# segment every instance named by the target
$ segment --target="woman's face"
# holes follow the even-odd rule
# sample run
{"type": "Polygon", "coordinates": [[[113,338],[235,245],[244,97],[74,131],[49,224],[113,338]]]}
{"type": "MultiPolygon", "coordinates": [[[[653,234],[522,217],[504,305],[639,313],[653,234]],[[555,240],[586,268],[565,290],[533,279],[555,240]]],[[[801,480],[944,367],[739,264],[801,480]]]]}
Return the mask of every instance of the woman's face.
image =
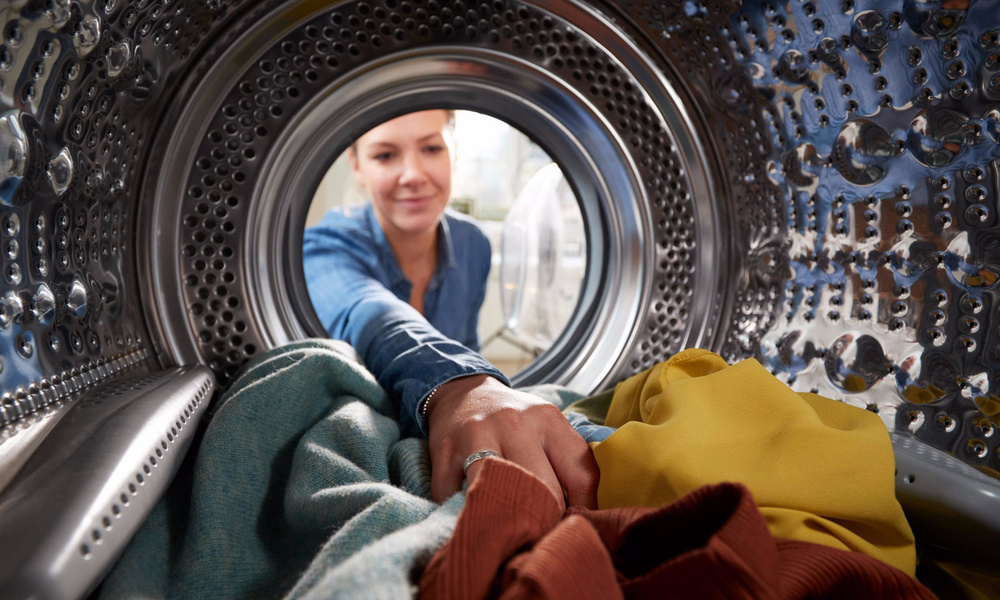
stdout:
{"type": "Polygon", "coordinates": [[[358,182],[370,197],[379,222],[386,233],[423,233],[435,227],[449,200],[450,194],[452,165],[450,148],[451,142],[451,130],[448,113],[443,110],[429,110],[405,115],[380,124],[359,138],[349,155],[352,170],[358,182]]]}

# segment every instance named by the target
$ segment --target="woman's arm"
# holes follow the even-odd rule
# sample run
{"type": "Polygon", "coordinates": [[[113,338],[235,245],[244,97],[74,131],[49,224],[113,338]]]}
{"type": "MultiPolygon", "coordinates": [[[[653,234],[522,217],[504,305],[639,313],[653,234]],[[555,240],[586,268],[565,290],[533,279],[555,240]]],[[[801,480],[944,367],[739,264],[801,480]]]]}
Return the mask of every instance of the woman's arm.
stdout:
{"type": "Polygon", "coordinates": [[[418,311],[397,297],[380,282],[373,271],[372,250],[345,233],[328,228],[307,229],[304,246],[304,269],[307,285],[313,305],[322,325],[333,338],[346,341],[352,345],[387,392],[399,400],[401,408],[400,423],[408,433],[427,432],[426,425],[417,413],[417,406],[433,389],[454,378],[477,374],[490,375],[507,385],[506,377],[481,356],[438,332],[418,311]]]}
{"type": "MultiPolygon", "coordinates": [[[[307,284],[318,316],[331,336],[347,341],[357,350],[384,389],[401,402],[400,420],[403,431],[428,433],[432,464],[432,497],[439,502],[461,489],[464,459],[473,453],[489,449],[533,472],[545,482],[559,501],[595,508],[599,474],[590,449],[555,406],[535,396],[510,389],[508,379],[480,355],[439,333],[414,309],[387,290],[366,266],[370,253],[347,238],[333,241],[307,233],[304,251],[307,284]],[[427,423],[418,413],[418,405],[434,391],[434,395],[427,408],[427,423]]],[[[478,464],[472,464],[467,475],[471,482],[478,472],[478,464]]]]}

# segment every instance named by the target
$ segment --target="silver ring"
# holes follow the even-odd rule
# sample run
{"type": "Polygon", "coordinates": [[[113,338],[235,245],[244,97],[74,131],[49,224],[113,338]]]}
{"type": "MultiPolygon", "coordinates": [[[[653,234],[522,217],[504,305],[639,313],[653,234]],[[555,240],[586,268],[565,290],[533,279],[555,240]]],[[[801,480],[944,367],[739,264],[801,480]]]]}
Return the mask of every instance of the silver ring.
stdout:
{"type": "Polygon", "coordinates": [[[474,463],[482,459],[489,457],[501,457],[498,453],[488,450],[476,452],[468,456],[465,461],[463,466],[463,470],[466,474],[470,466],[474,463]]]}

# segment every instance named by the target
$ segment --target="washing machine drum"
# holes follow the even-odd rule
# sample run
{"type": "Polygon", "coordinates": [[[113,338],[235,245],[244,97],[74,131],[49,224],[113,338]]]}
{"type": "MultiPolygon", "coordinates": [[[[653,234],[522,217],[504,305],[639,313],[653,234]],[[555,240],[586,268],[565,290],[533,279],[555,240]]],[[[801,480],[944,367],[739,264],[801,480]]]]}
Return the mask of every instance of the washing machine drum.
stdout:
{"type": "Polygon", "coordinates": [[[75,522],[127,506],[128,480],[105,486],[116,465],[135,460],[129,476],[168,460],[167,445],[186,445],[214,387],[225,384],[248,358],[288,341],[325,334],[310,303],[302,272],[302,234],[309,202],[332,160],[362,133],[388,118],[423,108],[469,109],[494,116],[526,132],[555,159],[575,194],[587,239],[579,298],[564,330],[514,382],[554,382],[589,394],[689,347],[711,348],[731,362],[754,357],[796,390],[816,392],[876,412],[894,436],[901,493],[969,515],[969,526],[942,525],[936,531],[991,546],[999,530],[995,473],[1000,470],[996,424],[1000,408],[1000,309],[996,303],[1000,274],[1000,36],[991,2],[616,2],[600,0],[208,0],[56,1],[18,3],[0,10],[0,458],[5,461],[0,500],[21,534],[51,525],[53,514],[70,514],[57,536],[80,557],[94,559],[97,546],[75,522]],[[50,500],[64,482],[56,458],[69,456],[101,483],[70,506],[50,500]],[[136,428],[155,427],[150,448],[135,450],[136,428]],[[32,489],[30,510],[12,489],[32,489]]]}

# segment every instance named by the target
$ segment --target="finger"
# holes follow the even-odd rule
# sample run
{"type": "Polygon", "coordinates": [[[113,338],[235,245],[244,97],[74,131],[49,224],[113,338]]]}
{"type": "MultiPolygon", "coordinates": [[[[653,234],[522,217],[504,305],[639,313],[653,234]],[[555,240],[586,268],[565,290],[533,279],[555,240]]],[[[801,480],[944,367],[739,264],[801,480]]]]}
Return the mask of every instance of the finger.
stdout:
{"type": "Polygon", "coordinates": [[[543,447],[536,441],[535,443],[508,448],[506,458],[516,463],[535,475],[548,487],[557,501],[561,511],[565,509],[565,499],[562,487],[556,474],[543,447]]]}
{"type": "MultiPolygon", "coordinates": [[[[471,486],[477,476],[480,470],[487,460],[490,460],[494,457],[487,457],[473,462],[465,472],[466,478],[471,486]]],[[[498,456],[501,454],[497,451],[498,456]]]]}
{"type": "Polygon", "coordinates": [[[590,447],[568,422],[564,420],[565,427],[556,424],[547,429],[544,443],[548,459],[565,493],[569,506],[578,506],[597,509],[597,493],[599,481],[599,469],[590,447]]]}
{"type": "Polygon", "coordinates": [[[465,458],[456,455],[453,444],[446,441],[441,443],[436,452],[432,450],[431,455],[432,468],[431,473],[431,494],[433,502],[442,503],[461,489],[464,474],[462,468],[462,462],[465,458]]]}

